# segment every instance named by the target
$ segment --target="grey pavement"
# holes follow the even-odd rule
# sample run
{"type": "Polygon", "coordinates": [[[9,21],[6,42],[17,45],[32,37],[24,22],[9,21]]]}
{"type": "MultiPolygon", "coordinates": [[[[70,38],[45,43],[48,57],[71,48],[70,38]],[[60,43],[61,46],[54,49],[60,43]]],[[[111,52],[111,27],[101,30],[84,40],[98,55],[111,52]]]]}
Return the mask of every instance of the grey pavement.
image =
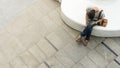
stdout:
{"type": "Polygon", "coordinates": [[[1,6],[2,9],[1,13],[4,12],[3,16],[0,16],[2,20],[0,20],[0,22],[6,21],[4,22],[7,22],[3,25],[1,25],[0,32],[0,68],[120,68],[120,66],[118,62],[120,62],[120,37],[114,38],[104,38],[92,36],[90,41],[89,42],[87,47],[84,46],[81,42],[79,43],[75,41],[75,39],[79,33],[79,31],[77,31],[66,25],[60,16],[60,3],[57,2],[59,1],[51,0],[14,0],[10,1],[6,0],[0,2],[1,6]],[[8,18],[5,17],[8,16],[8,18]]]}

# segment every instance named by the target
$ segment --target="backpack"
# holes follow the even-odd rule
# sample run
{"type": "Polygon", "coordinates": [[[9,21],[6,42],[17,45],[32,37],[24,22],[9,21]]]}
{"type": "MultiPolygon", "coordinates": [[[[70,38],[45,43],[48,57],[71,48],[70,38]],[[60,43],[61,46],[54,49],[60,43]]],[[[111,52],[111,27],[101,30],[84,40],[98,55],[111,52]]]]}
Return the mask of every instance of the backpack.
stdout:
{"type": "Polygon", "coordinates": [[[101,15],[103,11],[102,9],[99,13],[98,18],[98,20],[101,19],[101,15]]]}

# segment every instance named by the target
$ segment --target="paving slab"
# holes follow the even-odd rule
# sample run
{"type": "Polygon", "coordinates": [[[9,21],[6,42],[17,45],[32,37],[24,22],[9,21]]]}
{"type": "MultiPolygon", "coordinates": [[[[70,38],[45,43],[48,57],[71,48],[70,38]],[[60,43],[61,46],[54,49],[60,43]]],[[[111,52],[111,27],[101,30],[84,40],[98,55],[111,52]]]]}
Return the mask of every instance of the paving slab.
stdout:
{"type": "Polygon", "coordinates": [[[31,22],[33,21],[31,20],[36,20],[37,18],[37,20],[42,18],[48,14],[46,13],[50,11],[47,11],[51,9],[47,7],[50,7],[46,5],[48,4],[44,3],[46,2],[42,0],[37,0],[36,2],[31,5],[26,9],[22,11],[23,15],[27,15],[26,14],[31,17],[27,17],[32,19],[28,21],[31,22]]]}
{"type": "Polygon", "coordinates": [[[43,63],[41,64],[40,65],[38,68],[48,68],[45,63],[43,63]]]}
{"type": "Polygon", "coordinates": [[[27,49],[33,45],[34,45],[34,44],[30,36],[30,34],[26,33],[24,31],[16,37],[23,46],[23,47],[27,49]]]}
{"type": "Polygon", "coordinates": [[[117,55],[119,55],[120,53],[120,48],[119,44],[116,43],[115,40],[109,38],[105,40],[104,43],[117,55]]]}
{"type": "Polygon", "coordinates": [[[5,24],[9,23],[7,22],[14,18],[14,16],[15,16],[21,12],[23,10],[36,1],[37,0],[14,0],[8,1],[10,0],[3,0],[5,1],[1,0],[0,3],[0,11],[1,9],[0,16],[1,14],[0,19],[1,17],[0,24],[0,28],[2,28],[5,24]]]}
{"type": "Polygon", "coordinates": [[[81,43],[80,44],[75,41],[71,43],[70,43],[64,47],[64,51],[68,53],[66,54],[69,54],[69,56],[75,63],[79,61],[80,60],[89,53],[90,49],[86,47],[81,43]]]}
{"type": "Polygon", "coordinates": [[[120,68],[120,65],[119,65],[115,62],[114,61],[112,62],[108,65],[107,66],[106,68],[120,68]]]}
{"type": "Polygon", "coordinates": [[[14,58],[11,62],[10,60],[10,63],[13,68],[28,68],[26,64],[25,66],[25,64],[21,59],[20,57],[18,57],[14,58]]]}
{"type": "MultiPolygon", "coordinates": [[[[26,49],[22,46],[22,45],[16,38],[11,35],[9,36],[11,37],[6,38],[6,41],[2,42],[1,40],[0,46],[1,44],[0,48],[0,52],[1,51],[3,55],[4,53],[4,55],[8,60],[9,61],[14,58],[26,49]],[[3,47],[3,45],[4,45],[4,46],[3,47]]],[[[5,40],[4,38],[3,40],[5,40]]]]}
{"type": "Polygon", "coordinates": [[[11,64],[7,63],[5,64],[0,64],[0,68],[12,68],[11,64]]]}
{"type": "Polygon", "coordinates": [[[65,68],[67,67],[63,67],[65,66],[59,62],[56,58],[55,55],[54,57],[48,58],[45,62],[52,68],[65,68]]]}
{"type": "Polygon", "coordinates": [[[82,64],[78,63],[76,64],[71,68],[84,68],[82,64]]]}
{"type": "Polygon", "coordinates": [[[97,63],[95,64],[102,68],[106,67],[106,66],[108,63],[105,59],[104,57],[94,50],[92,51],[88,54],[88,57],[95,63],[97,63]]]}
{"type": "Polygon", "coordinates": [[[98,44],[92,37],[91,39],[88,43],[87,47],[91,49],[92,50],[99,45],[98,44]]]}
{"type": "Polygon", "coordinates": [[[0,65],[5,64],[9,62],[9,60],[6,56],[1,50],[0,53],[0,65]]]}
{"type": "Polygon", "coordinates": [[[16,36],[21,42],[28,44],[33,43],[37,43],[40,39],[42,37],[41,32],[42,28],[44,28],[44,25],[41,23],[37,22],[37,19],[36,22],[33,23],[27,27],[26,26],[26,30],[25,28],[23,32],[22,30],[22,34],[21,32],[20,34],[16,36]]]}
{"type": "Polygon", "coordinates": [[[43,36],[47,36],[48,35],[52,32],[57,31],[60,27],[48,16],[50,15],[45,15],[47,16],[42,17],[39,23],[43,23],[43,27],[44,27],[43,31],[41,31],[43,36]]]}
{"type": "Polygon", "coordinates": [[[27,51],[25,52],[24,53],[20,55],[20,57],[25,64],[26,64],[28,68],[34,68],[38,67],[40,63],[36,60],[34,56],[27,51]]]}
{"type": "Polygon", "coordinates": [[[41,0],[41,1],[38,0],[36,4],[34,4],[36,8],[37,6],[38,8],[42,13],[43,16],[44,14],[44,16],[51,12],[55,9],[60,6],[58,2],[57,4],[54,0],[43,0],[45,1],[41,0]]]}
{"type": "Polygon", "coordinates": [[[35,59],[41,63],[45,60],[46,56],[42,50],[41,52],[41,49],[36,45],[32,46],[29,50],[29,51],[35,58],[35,59]]]}
{"type": "Polygon", "coordinates": [[[115,60],[120,66],[120,55],[118,57],[117,55],[117,59],[116,57],[115,60]]]}
{"type": "Polygon", "coordinates": [[[46,38],[55,48],[59,50],[60,49],[62,48],[69,43],[73,41],[73,38],[63,29],[62,28],[58,29],[58,30],[51,33],[47,36],[46,37],[46,38]]]}
{"type": "Polygon", "coordinates": [[[96,41],[96,43],[100,44],[102,42],[106,39],[105,37],[101,37],[91,36],[92,39],[96,41]]]}
{"type": "Polygon", "coordinates": [[[40,40],[37,44],[42,51],[48,56],[46,57],[50,57],[56,53],[56,51],[54,47],[46,40],[44,38],[40,40]]]}
{"type": "Polygon", "coordinates": [[[110,38],[112,39],[118,44],[120,45],[120,37],[112,37],[114,38],[110,38]]]}
{"type": "Polygon", "coordinates": [[[58,12],[56,8],[55,10],[48,14],[48,15],[57,25],[62,26],[63,24],[63,22],[61,18],[59,13],[58,12]]]}
{"type": "Polygon", "coordinates": [[[109,63],[114,60],[117,56],[115,55],[107,48],[102,44],[99,44],[95,49],[96,51],[104,57],[104,59],[108,61],[109,63]]]}
{"type": "Polygon", "coordinates": [[[65,68],[69,68],[73,66],[75,64],[68,54],[67,53],[66,54],[64,50],[60,50],[55,56],[65,67],[65,68]]]}
{"type": "Polygon", "coordinates": [[[80,59],[80,63],[86,68],[99,68],[91,59],[86,56],[81,60],[80,59]]]}
{"type": "Polygon", "coordinates": [[[44,0],[44,1],[47,5],[47,7],[48,5],[51,10],[53,9],[54,11],[55,8],[60,6],[61,5],[57,2],[53,0],[44,0]]]}
{"type": "MultiPolygon", "coordinates": [[[[8,38],[12,37],[11,36],[8,31],[4,29],[0,29],[0,38],[1,36],[0,40],[0,44],[4,43],[4,42],[8,40],[8,38]]],[[[3,45],[1,45],[1,46],[2,46],[3,45]]]]}
{"type": "Polygon", "coordinates": [[[70,27],[63,22],[62,28],[63,27],[75,40],[76,38],[79,34],[80,32],[70,27]]]}
{"type": "Polygon", "coordinates": [[[53,0],[44,0],[46,4],[50,7],[54,9],[55,8],[60,6],[61,5],[57,2],[53,0]]]}
{"type": "Polygon", "coordinates": [[[42,44],[46,43],[46,45],[48,45],[48,48],[52,48],[46,52],[45,52],[41,50],[46,49],[47,46],[46,46],[40,49],[39,47],[35,47],[34,44],[38,43],[41,37],[41,36],[45,36],[40,34],[43,33],[45,34],[47,32],[49,33],[51,31],[50,28],[54,30],[55,29],[55,25],[54,25],[52,20],[48,19],[50,18],[48,16],[44,17],[43,21],[40,21],[41,17],[42,19],[44,15],[46,15],[55,9],[59,6],[59,4],[52,0],[44,0],[46,1],[38,0],[20,0],[22,1],[16,0],[17,1],[13,0],[9,1],[7,0],[3,1],[0,1],[1,3],[1,13],[2,11],[1,17],[2,21],[1,19],[2,24],[0,23],[1,24],[0,27],[1,29],[1,25],[2,25],[6,22],[10,22],[10,24],[6,25],[5,29],[4,31],[0,31],[0,35],[1,39],[0,44],[0,62],[2,62],[3,64],[0,63],[0,68],[37,68],[38,66],[41,67],[41,66],[44,67],[44,64],[43,64],[40,66],[39,66],[41,61],[42,62],[44,58],[45,60],[46,55],[42,54],[49,52],[49,55],[47,53],[47,57],[48,56],[52,56],[54,52],[56,52],[52,47],[45,42],[42,44]],[[16,15],[12,21],[9,21],[9,19],[13,18],[14,15],[16,15]],[[45,26],[45,27],[40,23],[43,22],[45,26]],[[19,57],[20,54],[20,58],[16,58],[17,55],[19,57]],[[41,24],[44,28],[41,29],[41,24]],[[5,61],[10,61],[10,64],[5,61]],[[50,24],[50,20],[52,22],[50,24]],[[47,26],[47,30],[45,29],[47,26]],[[10,36],[12,35],[13,37],[10,36]],[[34,2],[36,3],[33,3],[34,2]],[[28,6],[29,5],[31,6],[28,6]]]}
{"type": "MultiPolygon", "coordinates": [[[[27,26],[31,24],[28,19],[30,18],[25,16],[26,15],[22,15],[20,16],[19,16],[15,18],[13,19],[15,20],[13,20],[9,23],[7,25],[6,24],[4,28],[12,35],[16,36],[20,34],[21,32],[22,34],[22,32],[27,26]]],[[[29,16],[30,16],[30,15],[29,14],[29,16]]],[[[32,18],[32,20],[33,20],[33,19],[32,18]]]]}
{"type": "MultiPolygon", "coordinates": [[[[14,18],[14,20],[9,23],[6,27],[7,30],[12,34],[16,34],[16,35],[22,32],[26,27],[32,23],[39,22],[40,22],[41,19],[49,13],[47,12],[51,12],[47,10],[51,10],[50,8],[51,7],[47,5],[44,1],[40,0],[39,0],[37,1],[30,6],[26,9],[22,10],[20,14],[18,14],[18,16],[14,18]],[[46,10],[44,10],[45,8],[46,10]]],[[[44,21],[48,19],[50,18],[45,18],[45,20],[44,21]]]]}

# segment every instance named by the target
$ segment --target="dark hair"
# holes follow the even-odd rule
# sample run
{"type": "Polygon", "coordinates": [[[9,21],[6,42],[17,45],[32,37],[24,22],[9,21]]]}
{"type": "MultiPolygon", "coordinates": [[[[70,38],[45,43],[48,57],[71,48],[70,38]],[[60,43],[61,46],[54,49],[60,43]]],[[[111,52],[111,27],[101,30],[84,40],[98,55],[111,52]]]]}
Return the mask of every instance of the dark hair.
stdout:
{"type": "Polygon", "coordinates": [[[88,18],[92,20],[93,20],[93,19],[95,15],[95,10],[91,10],[88,14],[88,18]]]}

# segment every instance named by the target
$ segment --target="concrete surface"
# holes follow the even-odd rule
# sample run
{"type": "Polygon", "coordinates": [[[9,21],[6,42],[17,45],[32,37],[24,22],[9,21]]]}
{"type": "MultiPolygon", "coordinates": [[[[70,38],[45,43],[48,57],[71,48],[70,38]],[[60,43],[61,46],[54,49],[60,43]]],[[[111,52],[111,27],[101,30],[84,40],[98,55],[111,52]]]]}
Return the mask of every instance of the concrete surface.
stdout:
{"type": "MultiPolygon", "coordinates": [[[[81,43],[77,43],[75,40],[76,36],[80,33],[79,32],[67,26],[62,20],[60,16],[60,4],[53,0],[35,0],[37,1],[26,7],[28,8],[24,9],[23,9],[15,15],[16,16],[11,19],[13,20],[7,20],[8,22],[7,24],[3,26],[4,27],[0,29],[0,68],[102,68],[120,68],[120,67],[114,60],[119,56],[114,55],[108,48],[104,46],[101,42],[104,42],[104,40],[107,45],[113,45],[113,47],[111,46],[109,46],[113,49],[115,42],[117,47],[119,47],[120,43],[119,42],[120,38],[103,38],[92,36],[90,41],[87,47],[83,46],[83,44],[81,43]],[[109,44],[108,41],[113,42],[113,44],[109,44]],[[114,40],[116,41],[111,41],[111,39],[114,40]]],[[[115,49],[115,51],[119,55],[118,50],[115,49]]]]}

